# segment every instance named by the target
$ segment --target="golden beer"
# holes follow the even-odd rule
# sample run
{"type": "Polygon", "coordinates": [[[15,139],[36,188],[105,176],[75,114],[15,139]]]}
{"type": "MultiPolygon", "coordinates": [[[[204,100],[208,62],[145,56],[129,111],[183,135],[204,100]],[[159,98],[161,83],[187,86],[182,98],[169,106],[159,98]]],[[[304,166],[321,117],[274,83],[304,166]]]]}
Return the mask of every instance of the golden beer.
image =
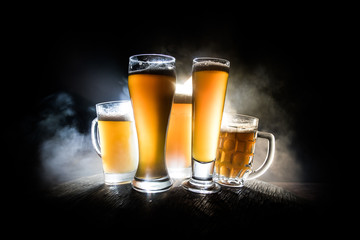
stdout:
{"type": "Polygon", "coordinates": [[[167,168],[176,171],[176,169],[183,169],[191,167],[191,119],[192,103],[175,103],[174,101],[172,108],[170,118],[168,131],[167,135],[166,150],[166,162],[167,168]]]}
{"type": "Polygon", "coordinates": [[[92,121],[91,130],[91,136],[92,144],[97,153],[101,157],[103,167],[105,184],[109,184],[109,185],[126,183],[133,179],[138,163],[138,147],[137,138],[130,100],[121,100],[117,101],[104,102],[96,104],[96,109],[97,117],[92,121]]]}
{"type": "Polygon", "coordinates": [[[176,78],[174,69],[169,70],[163,69],[152,69],[139,71],[129,72],[128,81],[128,85],[133,107],[136,128],[138,136],[139,150],[139,163],[137,171],[135,175],[136,179],[154,179],[161,178],[168,175],[165,162],[165,148],[167,128],[175,90],[176,78]]]}
{"type": "Polygon", "coordinates": [[[192,85],[193,89],[192,100],[192,174],[190,179],[183,182],[182,187],[189,191],[204,194],[210,194],[218,192],[221,186],[213,181],[213,174],[216,155],[216,151],[224,105],[230,66],[230,62],[225,59],[203,57],[193,59],[192,74],[192,85]]]}
{"type": "Polygon", "coordinates": [[[135,171],[137,166],[138,160],[138,152],[136,140],[136,135],[134,123],[131,121],[105,121],[98,119],[99,129],[101,153],[103,164],[103,168],[105,173],[125,173],[135,171]]]}
{"type": "Polygon", "coordinates": [[[193,116],[192,155],[194,159],[200,162],[210,162],[215,160],[216,155],[216,151],[222,116],[226,92],[229,73],[229,67],[223,64],[214,62],[201,62],[193,64],[193,74],[192,78],[193,84],[193,116]]]}
{"type": "Polygon", "coordinates": [[[228,130],[221,130],[218,143],[215,166],[215,174],[221,183],[224,178],[227,182],[230,181],[237,181],[237,179],[242,178],[246,172],[251,172],[251,165],[253,160],[257,135],[257,130],[245,129],[243,130],[230,131],[228,130]]]}
{"type": "Polygon", "coordinates": [[[240,187],[244,186],[245,181],[249,179],[253,179],[258,177],[265,173],[270,166],[274,158],[275,148],[275,137],[270,133],[258,131],[258,127],[259,119],[255,117],[235,113],[231,113],[224,113],[222,121],[218,144],[217,153],[215,164],[214,179],[217,183],[231,187],[240,187]],[[262,164],[259,168],[255,169],[252,168],[256,142],[257,138],[263,138],[268,140],[268,153],[262,164]]]}

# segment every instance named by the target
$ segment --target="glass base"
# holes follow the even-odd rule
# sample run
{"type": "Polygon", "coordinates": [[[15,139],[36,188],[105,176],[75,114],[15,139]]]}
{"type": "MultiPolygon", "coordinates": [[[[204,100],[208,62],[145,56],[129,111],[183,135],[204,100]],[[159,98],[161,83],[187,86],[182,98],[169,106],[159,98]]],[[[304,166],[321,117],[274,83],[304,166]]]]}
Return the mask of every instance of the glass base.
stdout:
{"type": "Polygon", "coordinates": [[[173,181],[168,177],[164,177],[162,178],[149,180],[141,179],[134,177],[134,178],[131,183],[134,190],[141,192],[148,193],[154,193],[163,192],[168,190],[172,187],[173,183],[173,181]]]}
{"type": "Polygon", "coordinates": [[[133,172],[121,173],[104,173],[104,180],[105,184],[110,185],[117,185],[121,184],[130,183],[132,179],[133,179],[136,172],[137,171],[131,171],[133,172]]]}
{"type": "Polygon", "coordinates": [[[242,179],[233,179],[231,178],[223,179],[219,178],[221,179],[214,179],[214,181],[224,186],[231,187],[243,187],[244,185],[244,180],[242,179]]]}
{"type": "MultiPolygon", "coordinates": [[[[243,177],[227,177],[223,175],[216,173],[216,169],[213,175],[213,180],[218,183],[224,186],[231,187],[243,187],[246,180],[251,172],[250,170],[246,170],[241,176],[243,177]]],[[[240,174],[241,173],[237,174],[240,175],[240,174]]]]}
{"type": "Polygon", "coordinates": [[[206,162],[202,162],[197,160],[194,158],[192,158],[192,177],[188,180],[187,180],[182,183],[182,187],[189,191],[197,193],[208,194],[215,193],[219,191],[221,187],[216,183],[213,180],[213,173],[215,160],[206,162]]]}
{"type": "Polygon", "coordinates": [[[183,181],[181,185],[185,189],[192,192],[204,194],[210,194],[218,192],[221,188],[220,185],[212,181],[197,180],[192,178],[191,179],[183,181]]]}

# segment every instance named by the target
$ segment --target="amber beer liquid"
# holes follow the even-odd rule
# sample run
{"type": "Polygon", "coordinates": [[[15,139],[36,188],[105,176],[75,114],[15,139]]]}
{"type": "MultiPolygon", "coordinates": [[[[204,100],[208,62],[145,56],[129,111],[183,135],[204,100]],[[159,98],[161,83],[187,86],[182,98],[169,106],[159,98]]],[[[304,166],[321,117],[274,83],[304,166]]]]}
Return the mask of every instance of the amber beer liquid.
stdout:
{"type": "Polygon", "coordinates": [[[137,171],[135,175],[136,179],[148,179],[150,175],[152,179],[160,178],[168,175],[165,160],[165,148],[167,128],[175,91],[176,78],[174,69],[170,70],[162,69],[152,69],[150,70],[142,70],[129,72],[128,81],[130,95],[132,102],[138,138],[139,148],[139,163],[137,171]]]}
{"type": "Polygon", "coordinates": [[[125,121],[113,119],[111,120],[103,120],[99,117],[98,123],[99,125],[99,129],[101,152],[103,163],[103,168],[105,173],[125,173],[135,171],[137,166],[138,158],[138,153],[136,135],[134,123],[133,121],[125,121]]]}
{"type": "Polygon", "coordinates": [[[91,138],[93,147],[101,159],[104,173],[104,183],[109,185],[126,183],[132,180],[136,171],[138,163],[138,149],[137,136],[133,119],[131,104],[130,100],[121,100],[119,101],[114,101],[104,102],[96,104],[96,111],[97,117],[92,121],[91,128],[91,138]]]}
{"type": "Polygon", "coordinates": [[[229,67],[221,63],[207,62],[200,62],[193,65],[193,74],[192,78],[193,84],[193,114],[192,157],[199,162],[210,162],[215,160],[216,156],[216,151],[220,129],[226,92],[229,73],[229,67]]]}
{"type": "Polygon", "coordinates": [[[257,131],[254,129],[243,129],[239,130],[225,129],[221,129],[218,145],[215,166],[215,175],[221,183],[225,178],[227,183],[233,181],[238,181],[239,178],[243,178],[244,174],[251,172],[251,167],[254,155],[256,139],[257,139],[257,131]]]}
{"type": "Polygon", "coordinates": [[[191,95],[180,94],[176,94],[174,100],[171,112],[167,136],[166,149],[166,163],[169,173],[171,177],[178,177],[185,178],[190,176],[191,168],[191,111],[192,113],[191,95]]]}
{"type": "Polygon", "coordinates": [[[214,180],[218,183],[230,187],[243,187],[246,180],[254,179],[265,173],[271,165],[274,158],[275,150],[275,138],[273,134],[266,132],[258,131],[258,127],[259,119],[255,117],[244,115],[237,113],[226,112],[223,116],[217,151],[216,161],[215,162],[215,170],[213,176],[214,180]],[[268,141],[267,153],[263,162],[259,168],[255,169],[252,167],[254,159],[255,146],[257,138],[262,138],[268,141]]]}

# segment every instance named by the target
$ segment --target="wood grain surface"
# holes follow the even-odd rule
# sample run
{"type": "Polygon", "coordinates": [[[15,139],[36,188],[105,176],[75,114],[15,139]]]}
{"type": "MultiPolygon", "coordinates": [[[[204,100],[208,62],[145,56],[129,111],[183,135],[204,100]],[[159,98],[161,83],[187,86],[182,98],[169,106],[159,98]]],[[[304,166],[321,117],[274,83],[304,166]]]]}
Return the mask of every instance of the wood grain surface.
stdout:
{"type": "Polygon", "coordinates": [[[56,231],[86,234],[110,233],[131,232],[137,235],[147,236],[151,233],[165,231],[179,237],[193,235],[210,236],[217,232],[238,236],[246,234],[264,233],[281,229],[299,229],[305,218],[307,219],[305,228],[310,229],[320,219],[324,211],[319,209],[318,204],[273,184],[257,180],[247,181],[244,187],[240,188],[222,187],[220,192],[208,195],[192,193],[185,190],[180,186],[183,179],[175,180],[173,187],[168,191],[163,193],[149,194],[141,193],[133,190],[130,184],[108,186],[104,184],[102,174],[86,177],[59,185],[47,192],[42,200],[41,215],[41,224],[47,228],[56,231]]]}

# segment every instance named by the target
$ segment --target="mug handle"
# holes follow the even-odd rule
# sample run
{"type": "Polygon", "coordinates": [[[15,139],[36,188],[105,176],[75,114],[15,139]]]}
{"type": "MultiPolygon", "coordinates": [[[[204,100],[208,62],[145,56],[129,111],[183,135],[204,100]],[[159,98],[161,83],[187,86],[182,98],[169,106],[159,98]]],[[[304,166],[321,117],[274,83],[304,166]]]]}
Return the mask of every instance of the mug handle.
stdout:
{"type": "Polygon", "coordinates": [[[101,151],[99,142],[98,129],[98,119],[96,118],[94,119],[93,119],[91,127],[91,134],[92,144],[98,155],[101,157],[101,151]]]}
{"type": "Polygon", "coordinates": [[[251,172],[247,178],[247,180],[254,179],[264,174],[268,169],[272,163],[274,158],[275,152],[275,138],[273,134],[265,132],[258,131],[258,137],[260,138],[264,138],[268,140],[268,148],[267,155],[262,165],[257,169],[251,172]]]}

